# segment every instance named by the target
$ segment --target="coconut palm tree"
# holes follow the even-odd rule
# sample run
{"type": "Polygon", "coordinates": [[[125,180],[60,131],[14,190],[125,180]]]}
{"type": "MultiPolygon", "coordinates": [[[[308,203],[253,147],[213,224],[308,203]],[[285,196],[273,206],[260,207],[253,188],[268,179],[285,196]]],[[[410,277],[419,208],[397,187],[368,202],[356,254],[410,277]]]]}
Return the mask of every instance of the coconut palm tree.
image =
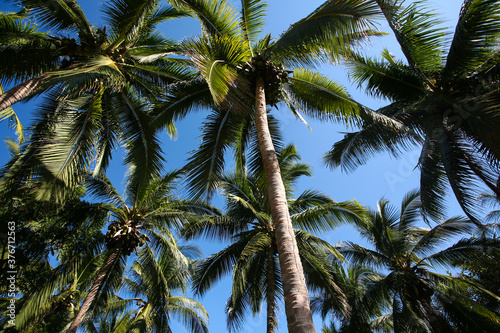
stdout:
{"type": "Polygon", "coordinates": [[[162,5],[157,0],[139,1],[110,1],[102,5],[106,25],[100,28],[90,23],[76,0],[61,3],[56,1],[42,2],[34,0],[10,0],[10,2],[23,8],[18,14],[1,14],[2,33],[0,37],[2,67],[0,74],[2,82],[17,85],[0,95],[0,111],[21,100],[29,99],[59,85],[63,85],[66,94],[80,90],[92,91],[102,84],[115,90],[130,89],[146,94],[161,90],[181,73],[180,68],[175,66],[175,62],[169,62],[165,57],[175,49],[175,43],[161,36],[156,30],[157,25],[167,20],[186,16],[185,12],[179,11],[170,6],[162,5]],[[39,30],[39,26],[50,30],[50,34],[39,30]]]}
{"type": "Polygon", "coordinates": [[[97,299],[100,292],[104,292],[108,284],[115,285],[112,280],[113,276],[121,278],[122,274],[116,274],[116,271],[123,272],[124,260],[132,253],[149,242],[155,247],[161,246],[162,251],[168,253],[173,259],[183,261],[187,260],[179,249],[170,228],[179,228],[184,223],[192,219],[204,219],[203,214],[214,212],[209,206],[195,201],[188,201],[176,199],[172,194],[174,183],[181,173],[172,172],[160,177],[154,177],[144,181],[135,175],[133,170],[130,175],[126,190],[126,199],[121,196],[105,176],[93,177],[88,177],[86,185],[91,194],[103,200],[103,208],[110,213],[108,228],[106,235],[106,248],[105,259],[96,276],[68,331],[74,333],[83,321],[97,299]]]}
{"type": "MultiPolygon", "coordinates": [[[[232,272],[233,280],[232,292],[226,307],[228,326],[230,332],[242,326],[247,310],[257,315],[265,303],[267,316],[267,332],[273,333],[277,324],[277,306],[283,295],[283,279],[277,257],[277,243],[266,186],[265,175],[262,169],[261,172],[247,174],[239,173],[225,176],[219,183],[226,199],[226,213],[224,217],[213,221],[196,221],[185,226],[183,230],[183,236],[189,238],[202,236],[218,239],[229,239],[233,242],[224,249],[201,261],[196,268],[193,286],[197,294],[203,295],[224,275],[232,272]]],[[[333,246],[304,230],[324,231],[349,218],[356,218],[356,205],[352,203],[338,203],[316,191],[307,190],[293,200],[294,185],[301,175],[310,175],[309,167],[301,162],[294,146],[290,145],[281,151],[278,157],[287,194],[291,218],[296,228],[294,232],[296,237],[301,261],[305,268],[306,278],[309,285],[316,288],[321,286],[337,292],[337,304],[342,303],[342,295],[330,279],[332,268],[327,256],[336,253],[333,246]]]]}
{"type": "Polygon", "coordinates": [[[374,281],[380,280],[381,276],[371,268],[363,265],[349,264],[345,267],[340,263],[335,263],[335,269],[332,278],[340,289],[346,295],[348,306],[346,312],[344,307],[339,309],[337,297],[328,290],[324,290],[314,295],[311,301],[311,307],[314,312],[319,312],[324,319],[329,315],[333,317],[329,327],[324,327],[324,333],[330,332],[349,333],[371,333],[375,331],[380,332],[393,332],[392,322],[391,317],[387,313],[390,306],[390,299],[384,298],[385,295],[376,295],[381,297],[377,299],[376,297],[370,297],[367,293],[374,281]],[[340,327],[336,327],[336,322],[340,323],[340,327]]]}
{"type": "MultiPolygon", "coordinates": [[[[366,293],[369,299],[378,298],[383,295],[392,299],[392,318],[395,332],[415,332],[419,331],[442,332],[454,332],[452,316],[459,313],[463,321],[465,317],[477,328],[488,327],[495,330],[499,329],[500,321],[495,313],[483,305],[465,296],[467,288],[475,288],[483,293],[488,292],[479,286],[458,277],[439,273],[434,269],[434,265],[451,268],[458,260],[480,256],[485,246],[498,246],[498,241],[475,238],[464,238],[446,248],[446,243],[450,244],[457,237],[469,234],[478,228],[476,224],[467,219],[458,217],[449,219],[430,229],[415,226],[419,219],[421,206],[418,191],[407,193],[403,200],[400,211],[396,210],[384,200],[379,201],[377,209],[369,212],[366,219],[356,221],[356,229],[372,244],[373,250],[348,241],[338,250],[354,264],[362,264],[383,270],[383,277],[373,281],[366,293]],[[481,322],[476,320],[478,316],[483,318],[481,322]]],[[[489,293],[493,297],[499,297],[489,293]]]]}
{"type": "Polygon", "coordinates": [[[162,98],[171,83],[180,80],[189,80],[192,76],[191,71],[186,68],[182,59],[169,59],[168,55],[176,49],[176,44],[157,33],[157,25],[168,20],[187,15],[166,4],[160,5],[160,0],[136,1],[109,1],[102,5],[106,26],[94,26],[89,22],[76,1],[62,2],[55,1],[17,0],[12,2],[25,7],[21,15],[1,15],[0,60],[4,65],[0,71],[0,83],[16,86],[0,95],[0,109],[5,109],[17,101],[28,100],[40,95],[45,97],[39,111],[28,142],[22,151],[21,156],[4,170],[3,178],[17,184],[34,176],[43,176],[45,189],[53,189],[49,194],[61,192],[61,187],[77,184],[80,180],[75,171],[79,169],[90,170],[96,175],[108,166],[112,153],[120,143],[127,148],[127,161],[134,160],[144,174],[158,174],[163,158],[155,128],[164,125],[173,132],[172,124],[159,124],[153,121],[153,104],[162,98]],[[51,30],[50,34],[42,31],[51,30]]]}
{"type": "Polygon", "coordinates": [[[324,158],[329,166],[352,170],[377,152],[388,151],[397,157],[402,151],[421,145],[421,154],[419,159],[421,196],[424,207],[429,214],[438,215],[443,212],[445,193],[449,184],[460,205],[469,218],[476,218],[475,209],[477,201],[475,191],[479,185],[486,186],[498,195],[500,191],[497,183],[500,157],[500,140],[497,129],[500,123],[498,108],[498,54],[497,41],[500,36],[500,5],[498,1],[484,0],[470,0],[464,1],[455,30],[450,43],[446,30],[422,1],[412,3],[406,6],[403,0],[377,0],[406,60],[398,60],[386,49],[382,54],[382,60],[357,55],[350,61],[351,77],[372,95],[387,98],[391,103],[378,111],[380,118],[394,120],[389,127],[387,121],[378,121],[376,117],[367,118],[360,131],[346,134],[343,140],[337,142],[324,158]]]}
{"type": "Polygon", "coordinates": [[[216,182],[223,169],[224,162],[223,153],[229,148],[243,149],[248,144],[250,129],[254,126],[267,176],[270,203],[277,240],[280,266],[283,277],[288,327],[291,332],[314,332],[308,301],[307,290],[287,205],[287,200],[269,127],[273,119],[267,115],[267,106],[281,103],[290,109],[298,118],[303,119],[301,112],[322,119],[345,119],[357,114],[357,104],[352,102],[343,88],[333,81],[315,72],[296,66],[308,66],[326,60],[338,59],[340,53],[368,35],[373,33],[368,20],[377,13],[377,8],[371,2],[362,0],[344,1],[328,1],[310,15],[293,25],[277,39],[261,35],[266,4],[259,0],[242,0],[240,16],[226,1],[172,0],[171,3],[196,15],[202,24],[203,36],[183,43],[187,54],[201,74],[203,81],[189,85],[187,90],[172,98],[158,117],[166,120],[184,117],[192,106],[207,106],[207,96],[211,98],[216,107],[204,126],[204,143],[192,156],[188,166],[192,171],[188,176],[192,184],[192,194],[200,195],[216,188],[216,182]]]}
{"type": "Polygon", "coordinates": [[[179,319],[190,332],[208,333],[208,314],[200,303],[191,298],[186,297],[174,296],[175,291],[185,293],[192,271],[191,260],[183,261],[175,260],[168,251],[155,251],[150,245],[139,249],[137,258],[132,266],[130,278],[125,279],[125,287],[134,297],[130,302],[135,302],[139,306],[134,315],[134,320],[142,322],[144,327],[138,332],[158,332],[171,331],[170,324],[173,318],[179,319]]]}

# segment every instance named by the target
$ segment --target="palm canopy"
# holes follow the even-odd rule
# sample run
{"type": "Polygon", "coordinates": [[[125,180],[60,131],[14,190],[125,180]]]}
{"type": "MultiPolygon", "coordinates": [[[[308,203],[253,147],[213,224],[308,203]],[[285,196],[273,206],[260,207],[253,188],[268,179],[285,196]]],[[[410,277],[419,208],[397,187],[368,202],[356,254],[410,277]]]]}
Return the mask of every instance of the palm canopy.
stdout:
{"type": "Polygon", "coordinates": [[[178,85],[178,91],[173,91],[164,107],[159,112],[158,118],[165,122],[185,117],[193,107],[206,108],[213,110],[203,127],[203,145],[192,154],[188,167],[192,170],[188,176],[191,182],[191,194],[199,196],[216,188],[215,179],[222,174],[224,159],[223,155],[226,150],[244,148],[251,139],[252,129],[255,125],[253,117],[256,73],[266,77],[266,98],[269,105],[282,105],[288,107],[295,116],[305,122],[303,114],[319,119],[352,122],[352,117],[358,113],[358,105],[352,101],[344,88],[334,81],[310,69],[297,67],[314,65],[330,60],[337,60],[342,52],[347,53],[351,46],[360,42],[368,36],[376,34],[371,28],[370,20],[378,14],[376,6],[368,1],[328,1],[309,16],[293,25],[277,39],[262,34],[266,5],[264,1],[242,1],[239,13],[228,1],[169,1],[174,5],[189,12],[201,21],[203,35],[186,41],[182,45],[187,55],[201,74],[201,80],[178,85]]]}
{"type": "Polygon", "coordinates": [[[390,307],[390,300],[384,295],[379,295],[382,297],[368,297],[367,292],[373,283],[381,278],[380,274],[376,273],[374,269],[364,265],[346,263],[346,267],[339,262],[335,262],[333,274],[332,278],[346,297],[348,306],[346,311],[345,307],[339,307],[338,301],[335,294],[330,293],[328,290],[324,290],[312,297],[311,306],[312,310],[320,313],[324,320],[330,314],[330,328],[324,328],[324,333],[329,329],[333,332],[346,333],[371,333],[375,331],[380,332],[393,332],[392,321],[390,316],[384,314],[390,307]]]}
{"type": "Polygon", "coordinates": [[[464,296],[464,291],[469,287],[488,293],[478,285],[470,284],[461,278],[439,273],[435,270],[435,266],[450,268],[458,261],[480,255],[485,246],[498,246],[498,241],[490,239],[464,238],[448,247],[445,242],[449,244],[458,237],[468,235],[477,230],[477,225],[467,219],[458,217],[449,219],[431,229],[418,227],[421,207],[419,193],[415,191],[407,194],[403,200],[399,211],[384,200],[379,201],[377,209],[369,211],[366,219],[357,221],[356,228],[372,244],[373,250],[351,242],[346,242],[338,249],[347,259],[356,264],[362,264],[385,271],[380,279],[375,279],[364,296],[368,302],[386,297],[392,298],[392,318],[395,331],[410,332],[424,329],[435,332],[452,331],[453,324],[450,318],[458,313],[470,319],[480,329],[498,327],[500,323],[496,314],[486,307],[464,296]],[[482,315],[483,321],[475,320],[482,315]]]}
{"type": "MultiPolygon", "coordinates": [[[[134,162],[144,175],[157,175],[161,169],[162,156],[156,129],[166,126],[174,134],[175,128],[170,124],[160,124],[154,121],[154,103],[161,100],[172,83],[181,80],[193,79],[192,71],[187,68],[183,59],[168,57],[178,48],[174,42],[160,35],[156,29],[159,24],[167,20],[185,16],[185,13],[156,1],[110,1],[103,5],[105,27],[98,27],[90,24],[76,1],[62,2],[12,1],[26,8],[18,16],[2,14],[0,21],[3,32],[0,37],[0,60],[5,64],[0,71],[0,83],[17,85],[0,95],[0,110],[20,100],[27,100],[42,94],[45,98],[37,115],[29,140],[18,159],[4,168],[3,177],[16,183],[33,176],[43,176],[50,195],[65,185],[73,185],[81,179],[74,175],[76,171],[92,170],[95,176],[108,166],[113,152],[120,143],[126,148],[126,162],[134,162]],[[39,27],[51,30],[51,34],[39,31],[39,27]],[[36,27],[28,18],[40,23],[36,27]]],[[[8,115],[2,111],[2,119],[8,115]]]]}
{"type": "Polygon", "coordinates": [[[139,250],[138,255],[132,266],[130,278],[125,279],[125,288],[135,297],[125,304],[137,302],[139,306],[135,312],[134,320],[142,323],[143,327],[137,332],[160,332],[171,331],[171,322],[173,318],[177,319],[192,333],[208,333],[208,314],[200,303],[188,297],[174,296],[177,292],[185,293],[192,271],[191,260],[180,261],[173,258],[169,251],[162,251],[146,246],[139,250]]]}
{"type": "Polygon", "coordinates": [[[177,49],[175,43],[160,35],[156,29],[159,24],[167,20],[186,16],[186,13],[154,0],[142,1],[109,1],[103,5],[105,27],[97,27],[89,22],[77,1],[72,0],[62,3],[58,1],[43,2],[28,0],[11,0],[10,2],[25,8],[16,15],[2,13],[0,23],[2,27],[0,56],[3,64],[0,74],[1,82],[18,85],[0,96],[2,103],[0,109],[4,109],[17,101],[31,98],[55,86],[63,85],[66,94],[77,94],[83,90],[94,91],[100,84],[119,92],[129,84],[130,88],[154,99],[152,92],[158,93],[170,83],[182,75],[183,71],[175,62],[170,61],[165,57],[177,49]],[[50,31],[50,34],[39,30],[40,26],[50,31]]]}
{"type": "MultiPolygon", "coordinates": [[[[254,316],[259,313],[263,304],[267,304],[267,332],[273,332],[276,325],[277,307],[283,296],[282,279],[277,260],[277,248],[267,190],[265,184],[265,176],[262,170],[247,174],[238,173],[226,176],[219,182],[226,200],[226,213],[224,217],[211,222],[196,221],[185,226],[182,235],[187,238],[203,236],[216,239],[231,240],[231,244],[219,252],[200,262],[196,269],[193,286],[196,292],[202,295],[206,293],[210,287],[224,275],[232,272],[233,278],[232,292],[226,307],[229,329],[233,330],[242,326],[246,312],[252,312],[254,316]]],[[[305,267],[306,278],[311,288],[327,288],[332,291],[339,291],[330,279],[329,273],[332,268],[327,256],[337,252],[326,242],[306,231],[322,231],[330,229],[348,219],[356,218],[357,205],[353,203],[337,203],[327,196],[309,189],[293,199],[294,186],[299,177],[310,174],[309,167],[301,162],[294,146],[289,145],[279,153],[280,163],[289,198],[289,204],[292,221],[296,227],[295,232],[302,262],[305,267]]],[[[339,298],[338,303],[342,303],[342,294],[336,294],[339,298]]]]}
{"type": "Polygon", "coordinates": [[[403,0],[377,0],[401,49],[406,61],[396,59],[387,49],[382,54],[382,60],[357,55],[349,63],[353,80],[366,88],[371,95],[388,98],[391,104],[377,111],[385,119],[392,119],[395,123],[390,127],[373,117],[366,120],[359,131],[346,134],[344,139],[333,145],[332,150],[326,154],[325,161],[329,166],[352,170],[358,165],[365,163],[368,158],[378,152],[387,151],[398,157],[402,151],[421,145],[421,154],[418,165],[421,172],[421,194],[426,212],[437,216],[443,210],[445,193],[449,184],[464,211],[470,218],[474,218],[475,192],[478,186],[485,185],[495,192],[499,193],[497,181],[500,157],[498,129],[500,119],[498,115],[498,53],[497,42],[500,35],[500,5],[497,1],[483,0],[470,0],[464,1],[453,36],[449,36],[439,20],[425,5],[425,0],[406,5],[403,0]]]}
{"type": "Polygon", "coordinates": [[[116,275],[116,271],[123,272],[124,261],[131,253],[144,246],[159,250],[173,260],[186,264],[187,260],[184,255],[179,249],[172,230],[179,230],[184,223],[208,219],[207,215],[216,213],[215,209],[208,205],[192,200],[180,200],[173,195],[175,184],[181,173],[176,170],[163,176],[150,177],[145,179],[136,174],[136,169],[132,167],[127,184],[125,197],[121,196],[104,175],[97,177],[87,177],[86,186],[91,195],[101,200],[101,207],[109,213],[109,219],[108,230],[105,236],[107,250],[104,255],[105,259],[77,315],[69,328],[69,332],[75,332],[80,324],[84,321],[86,313],[99,298],[99,294],[105,294],[109,282],[114,280],[109,278],[116,275]]]}

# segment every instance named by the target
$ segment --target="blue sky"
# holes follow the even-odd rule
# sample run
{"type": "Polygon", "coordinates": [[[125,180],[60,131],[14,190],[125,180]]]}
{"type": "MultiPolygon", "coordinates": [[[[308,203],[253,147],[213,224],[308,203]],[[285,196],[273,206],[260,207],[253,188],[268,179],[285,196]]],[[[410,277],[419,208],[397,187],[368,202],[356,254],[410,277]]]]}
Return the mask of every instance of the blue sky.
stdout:
{"type": "MultiPolygon", "coordinates": [[[[363,204],[374,207],[379,199],[384,197],[398,206],[403,196],[407,191],[418,187],[418,170],[414,170],[418,157],[418,151],[409,152],[398,159],[383,154],[371,159],[367,164],[347,175],[339,170],[329,170],[321,162],[322,156],[342,135],[347,129],[341,125],[321,123],[308,119],[312,132],[292,116],[285,107],[271,111],[279,118],[287,143],[295,143],[304,161],[311,164],[314,176],[301,181],[298,189],[299,193],[305,189],[316,189],[328,194],[339,201],[356,199],[363,204]]],[[[179,134],[176,140],[170,140],[166,134],[163,139],[166,162],[165,169],[179,168],[184,164],[190,150],[194,150],[199,142],[199,130],[205,113],[196,113],[177,124],[179,134]]],[[[266,31],[277,37],[292,23],[305,16],[321,4],[321,0],[274,0],[269,1],[266,31]]],[[[230,278],[225,278],[201,300],[210,315],[210,331],[215,332],[226,332],[224,306],[230,290],[230,278]]],[[[350,94],[357,100],[374,109],[384,105],[384,101],[367,97],[362,90],[350,85],[342,67],[329,65],[319,68],[321,72],[347,86],[350,94]]],[[[166,25],[161,29],[167,37],[181,39],[199,33],[199,27],[193,19],[184,19],[166,25]]],[[[460,10],[461,0],[433,0],[428,3],[442,15],[446,26],[453,26],[460,10]]],[[[367,53],[377,55],[383,48],[387,48],[399,58],[401,52],[391,36],[375,39],[366,49],[367,53]]],[[[104,22],[99,12],[102,1],[89,0],[80,2],[91,23],[103,26],[104,22]]],[[[359,241],[359,237],[349,227],[343,227],[320,236],[332,243],[344,240],[359,241]]],[[[124,168],[121,164],[121,157],[117,154],[108,173],[117,187],[123,184],[124,168]]],[[[249,332],[265,331],[265,314],[258,318],[248,318],[241,332],[249,332]]],[[[25,126],[30,125],[30,113],[36,113],[36,102],[15,105],[14,109],[21,115],[25,126]]],[[[206,242],[201,243],[204,255],[208,255],[221,249],[223,245],[206,242]]],[[[14,137],[14,132],[8,128],[6,122],[1,122],[0,127],[1,138],[14,137]]],[[[0,145],[0,162],[2,166],[8,159],[8,153],[4,145],[0,145]]],[[[286,332],[286,319],[280,315],[278,332],[286,332]]],[[[461,214],[452,200],[449,216],[461,214]]],[[[4,2],[0,2],[0,11],[5,11],[13,8],[4,2]]],[[[315,318],[317,330],[322,326],[319,318],[315,318]]],[[[388,32],[387,28],[381,25],[380,30],[388,32]]],[[[185,332],[181,327],[173,332],[185,332]]]]}

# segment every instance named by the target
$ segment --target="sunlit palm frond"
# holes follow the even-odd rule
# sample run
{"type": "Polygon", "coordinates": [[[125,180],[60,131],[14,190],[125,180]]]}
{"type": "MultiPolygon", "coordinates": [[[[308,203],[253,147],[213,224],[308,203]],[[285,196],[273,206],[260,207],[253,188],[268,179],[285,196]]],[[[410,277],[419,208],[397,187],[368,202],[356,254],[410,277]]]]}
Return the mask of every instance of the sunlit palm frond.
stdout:
{"type": "MultiPolygon", "coordinates": [[[[18,138],[19,143],[22,143],[24,141],[23,126],[19,118],[14,110],[10,107],[0,111],[0,122],[6,120],[8,120],[10,127],[14,128],[16,134],[18,138]]],[[[0,95],[3,94],[3,88],[1,84],[0,85],[0,95]]]]}
{"type": "MultiPolygon", "coordinates": [[[[189,56],[209,86],[213,98],[216,104],[220,105],[227,104],[228,108],[234,105],[240,108],[242,103],[238,103],[237,99],[243,97],[234,96],[236,93],[231,94],[232,99],[227,100],[231,88],[239,80],[243,80],[238,75],[237,70],[237,66],[250,60],[250,49],[244,46],[238,38],[226,36],[215,36],[209,37],[205,36],[197,39],[193,39],[183,43],[183,47],[187,50],[189,56]]],[[[239,91],[240,95],[246,91],[239,91]]]]}
{"type": "Polygon", "coordinates": [[[290,93],[292,98],[288,101],[291,110],[295,110],[298,112],[302,112],[312,118],[317,118],[322,120],[341,121],[352,125],[355,121],[355,119],[358,114],[358,104],[351,99],[344,87],[322,75],[306,69],[296,69],[290,79],[290,93]]]}
{"type": "Polygon", "coordinates": [[[280,37],[269,49],[277,60],[287,65],[307,65],[330,58],[338,59],[339,54],[347,53],[353,43],[377,34],[372,30],[373,26],[369,21],[376,17],[379,11],[376,5],[369,1],[356,0],[342,1],[327,1],[305,18],[295,23],[286,31],[280,37]],[[298,39],[302,43],[297,43],[298,39]]]}
{"type": "Polygon", "coordinates": [[[209,317],[207,312],[201,303],[193,299],[185,297],[171,297],[169,300],[170,304],[169,305],[170,311],[172,316],[179,318],[182,324],[189,330],[194,333],[208,333],[208,321],[209,317]]]}
{"type": "Polygon", "coordinates": [[[249,45],[250,50],[252,47],[251,43],[255,42],[259,36],[262,31],[262,27],[264,22],[265,8],[266,10],[267,4],[260,0],[242,0],[241,19],[240,23],[242,30],[243,34],[249,45]]]}
{"type": "Polygon", "coordinates": [[[309,231],[325,231],[337,227],[342,224],[349,223],[351,220],[360,218],[359,214],[363,214],[363,211],[358,204],[350,202],[344,202],[338,203],[329,198],[327,202],[323,203],[316,202],[317,196],[310,196],[311,192],[307,191],[303,193],[295,200],[290,203],[291,217],[294,226],[309,231]]]}
{"type": "Polygon", "coordinates": [[[10,0],[12,2],[28,8],[30,15],[37,18],[42,24],[54,29],[59,30],[72,29],[85,35],[90,36],[92,35],[92,29],[86,17],[78,3],[74,0],[66,1],[50,0],[42,2],[34,0],[10,0]]]}
{"type": "Polygon", "coordinates": [[[446,35],[445,29],[440,25],[441,21],[437,19],[435,14],[430,11],[425,1],[419,1],[405,6],[403,1],[390,1],[380,0],[378,3],[396,38],[401,46],[403,52],[409,65],[419,71],[421,78],[425,80],[425,73],[429,71],[434,71],[442,68],[444,39],[446,35]]]}

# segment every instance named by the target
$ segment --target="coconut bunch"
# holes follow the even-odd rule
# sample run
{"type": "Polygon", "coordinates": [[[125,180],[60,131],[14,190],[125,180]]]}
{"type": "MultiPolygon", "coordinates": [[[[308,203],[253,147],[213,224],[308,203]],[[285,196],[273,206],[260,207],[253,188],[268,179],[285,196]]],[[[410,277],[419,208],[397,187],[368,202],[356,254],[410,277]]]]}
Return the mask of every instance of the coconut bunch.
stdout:
{"type": "Polygon", "coordinates": [[[252,84],[251,88],[254,93],[256,87],[255,86],[256,78],[260,77],[264,80],[266,99],[267,104],[274,106],[279,102],[281,94],[281,86],[288,81],[288,73],[281,64],[277,65],[260,54],[257,54],[251,61],[246,63],[238,69],[238,73],[246,78],[252,84]]]}
{"type": "Polygon", "coordinates": [[[137,224],[132,221],[128,221],[125,223],[119,221],[112,223],[108,226],[108,230],[105,236],[108,248],[121,248],[125,255],[129,255],[132,251],[136,252],[136,247],[142,246],[146,241],[149,241],[149,237],[141,232],[140,232],[139,228],[143,226],[137,224]]]}

